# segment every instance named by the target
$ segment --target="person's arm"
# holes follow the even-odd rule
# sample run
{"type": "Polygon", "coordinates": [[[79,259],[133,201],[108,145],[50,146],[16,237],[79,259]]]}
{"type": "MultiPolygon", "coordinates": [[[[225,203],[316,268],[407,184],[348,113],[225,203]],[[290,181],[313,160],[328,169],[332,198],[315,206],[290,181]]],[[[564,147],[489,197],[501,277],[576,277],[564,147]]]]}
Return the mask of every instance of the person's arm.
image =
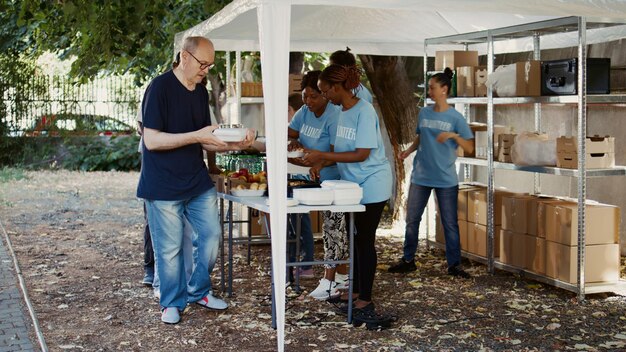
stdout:
{"type": "Polygon", "coordinates": [[[303,159],[313,164],[323,161],[347,163],[361,162],[366,160],[369,156],[371,149],[363,148],[358,148],[354,151],[342,152],[323,152],[316,150],[312,150],[306,149],[303,159]]]}
{"type": "Polygon", "coordinates": [[[169,133],[149,128],[144,126],[144,143],[147,149],[153,151],[159,151],[176,149],[187,145],[199,143],[204,145],[208,145],[214,147],[227,147],[228,145],[213,135],[212,131],[218,127],[216,126],[208,126],[196,131],[184,133],[169,133]]]}
{"type": "Polygon", "coordinates": [[[215,152],[222,152],[231,151],[244,150],[248,148],[252,145],[255,140],[256,132],[254,129],[248,129],[246,136],[244,140],[240,142],[230,142],[226,143],[222,142],[223,145],[219,145],[207,144],[203,143],[202,146],[204,150],[215,152]]]}
{"type": "Polygon", "coordinates": [[[417,135],[410,147],[400,153],[399,156],[403,161],[405,159],[418,148],[419,144],[419,135],[417,135]]]}
{"type": "Polygon", "coordinates": [[[439,143],[443,143],[449,139],[453,139],[464,151],[466,153],[471,154],[474,150],[474,139],[466,139],[462,138],[459,134],[452,132],[442,132],[437,136],[437,140],[439,143]]]}

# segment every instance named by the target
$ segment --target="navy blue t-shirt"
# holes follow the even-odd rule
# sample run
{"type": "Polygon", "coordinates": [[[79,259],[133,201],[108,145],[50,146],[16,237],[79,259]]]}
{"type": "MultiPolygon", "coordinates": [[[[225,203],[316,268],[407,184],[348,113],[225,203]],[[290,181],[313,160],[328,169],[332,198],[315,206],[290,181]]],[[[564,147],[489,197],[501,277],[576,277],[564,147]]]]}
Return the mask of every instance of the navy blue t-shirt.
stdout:
{"type": "MultiPolygon", "coordinates": [[[[170,150],[160,151],[153,151],[143,148],[141,173],[137,191],[137,197],[150,200],[182,200],[191,198],[207,191],[213,186],[203,159],[203,150],[199,143],[170,150]]],[[[171,70],[154,79],[147,88],[144,96],[142,108],[144,127],[168,133],[184,133],[198,130],[210,124],[210,116],[207,89],[202,85],[198,83],[193,91],[188,91],[176,77],[171,70]]]]}

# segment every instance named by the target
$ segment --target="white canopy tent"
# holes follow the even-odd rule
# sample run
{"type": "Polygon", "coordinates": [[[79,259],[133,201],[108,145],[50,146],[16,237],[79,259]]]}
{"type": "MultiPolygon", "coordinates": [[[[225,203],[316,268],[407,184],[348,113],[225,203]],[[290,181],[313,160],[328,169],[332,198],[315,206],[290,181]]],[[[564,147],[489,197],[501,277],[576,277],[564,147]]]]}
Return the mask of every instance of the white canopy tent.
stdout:
{"type": "MultiPolygon", "coordinates": [[[[191,35],[205,36],[213,41],[217,51],[261,51],[270,200],[273,268],[275,283],[285,282],[286,246],[286,178],[287,102],[288,81],[289,51],[318,52],[332,52],[349,46],[353,52],[361,54],[416,56],[424,56],[424,39],[514,25],[567,16],[583,16],[626,21],[626,1],[620,0],[472,0],[441,0],[437,1],[411,0],[236,0],[207,20],[176,35],[175,52],[180,50],[184,38],[191,35]]],[[[284,350],[284,318],[285,286],[278,284],[275,288],[278,351],[284,350]]],[[[626,26],[619,26],[588,31],[587,43],[614,40],[626,37],[626,26]]],[[[577,33],[542,38],[541,45],[542,49],[577,45],[577,33]]],[[[495,52],[532,51],[532,40],[518,39],[496,43],[495,52]]],[[[487,46],[477,45],[471,48],[485,53],[487,46]]]]}

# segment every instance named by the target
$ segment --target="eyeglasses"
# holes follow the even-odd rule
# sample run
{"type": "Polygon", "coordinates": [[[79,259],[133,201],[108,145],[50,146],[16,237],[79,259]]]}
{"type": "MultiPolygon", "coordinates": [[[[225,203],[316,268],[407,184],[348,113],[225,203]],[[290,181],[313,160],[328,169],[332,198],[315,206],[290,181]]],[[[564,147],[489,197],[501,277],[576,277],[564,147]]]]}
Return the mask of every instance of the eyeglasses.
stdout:
{"type": "Polygon", "coordinates": [[[191,52],[187,51],[191,57],[193,57],[200,65],[200,70],[203,70],[208,68],[209,70],[213,68],[216,65],[213,63],[204,63],[197,59],[191,52]]]}

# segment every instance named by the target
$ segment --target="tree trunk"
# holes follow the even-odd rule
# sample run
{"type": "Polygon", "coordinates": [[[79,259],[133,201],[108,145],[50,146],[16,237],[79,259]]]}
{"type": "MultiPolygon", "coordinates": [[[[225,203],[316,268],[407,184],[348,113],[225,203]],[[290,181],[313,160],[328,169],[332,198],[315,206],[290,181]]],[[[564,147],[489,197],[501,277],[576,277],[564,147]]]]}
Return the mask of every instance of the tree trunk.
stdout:
{"type": "Polygon", "coordinates": [[[407,58],[394,56],[381,56],[359,55],[362,64],[370,83],[373,93],[376,97],[393,151],[394,159],[390,161],[395,169],[396,179],[394,204],[392,204],[394,221],[399,218],[400,210],[404,208],[402,203],[403,197],[403,185],[405,177],[405,168],[398,155],[403,149],[403,145],[412,141],[415,137],[415,129],[418,112],[418,101],[415,96],[416,86],[410,79],[406,69],[407,58]]]}

